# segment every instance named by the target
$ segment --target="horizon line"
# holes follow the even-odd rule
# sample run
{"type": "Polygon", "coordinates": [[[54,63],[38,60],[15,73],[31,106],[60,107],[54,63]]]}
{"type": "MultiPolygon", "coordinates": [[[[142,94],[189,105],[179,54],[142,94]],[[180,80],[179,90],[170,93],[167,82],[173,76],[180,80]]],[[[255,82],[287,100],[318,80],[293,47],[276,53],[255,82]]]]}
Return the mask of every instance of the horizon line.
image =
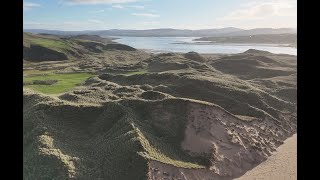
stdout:
{"type": "Polygon", "coordinates": [[[245,30],[262,29],[297,29],[297,27],[286,27],[274,28],[268,27],[250,28],[245,28],[229,27],[213,28],[195,29],[187,29],[171,28],[167,27],[169,28],[160,28],[142,29],[124,29],[126,28],[120,29],[105,29],[87,30],[64,30],[52,29],[34,28],[23,28],[23,30],[40,30],[57,31],[99,31],[116,30],[141,30],[139,31],[146,30],[155,30],[164,29],[181,30],[192,30],[190,31],[203,30],[220,29],[232,28],[236,29],[245,30]]]}

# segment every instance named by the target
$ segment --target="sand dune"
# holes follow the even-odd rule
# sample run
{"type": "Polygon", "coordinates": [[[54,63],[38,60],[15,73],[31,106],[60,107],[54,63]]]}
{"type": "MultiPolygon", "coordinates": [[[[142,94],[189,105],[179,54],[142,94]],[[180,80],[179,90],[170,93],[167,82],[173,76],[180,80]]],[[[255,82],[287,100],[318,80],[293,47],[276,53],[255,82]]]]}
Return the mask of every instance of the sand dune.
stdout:
{"type": "Polygon", "coordinates": [[[292,180],[296,180],[297,178],[297,136],[295,133],[294,135],[286,140],[283,145],[280,146],[275,153],[264,162],[250,171],[248,171],[245,175],[235,180],[292,180]]]}
{"type": "MultiPolygon", "coordinates": [[[[150,54],[138,50],[132,51],[124,49],[118,44],[111,47],[90,36],[67,40],[52,36],[24,35],[24,68],[23,117],[24,179],[80,179],[139,180],[182,179],[189,180],[230,180],[246,175],[240,179],[270,179],[274,180],[291,179],[295,178],[294,148],[284,146],[274,153],[286,139],[296,133],[297,122],[296,111],[296,56],[277,54],[256,50],[251,50],[238,54],[218,54],[207,56],[193,52],[182,54],[178,53],[150,54]],[[55,52],[62,52],[68,57],[68,61],[59,61],[55,58],[27,56],[32,43],[55,52]],[[84,42],[83,38],[93,40],[84,42]]],[[[43,51],[36,51],[36,56],[43,51]]]]}

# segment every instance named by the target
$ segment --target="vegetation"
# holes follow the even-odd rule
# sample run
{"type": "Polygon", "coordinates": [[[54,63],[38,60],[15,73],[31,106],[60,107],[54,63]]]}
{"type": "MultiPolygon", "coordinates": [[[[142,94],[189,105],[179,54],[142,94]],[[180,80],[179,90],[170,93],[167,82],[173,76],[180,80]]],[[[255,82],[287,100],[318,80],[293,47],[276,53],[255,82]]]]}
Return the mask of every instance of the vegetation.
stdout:
{"type": "Polygon", "coordinates": [[[39,35],[40,34],[23,33],[23,46],[24,60],[31,61],[58,61],[74,59],[80,59],[86,57],[92,57],[99,53],[103,53],[117,50],[126,51],[136,51],[136,49],[126,45],[120,44],[114,42],[110,39],[104,38],[97,36],[88,35],[74,36],[68,37],[70,36],[43,35],[45,34],[39,35]]]}
{"type": "Polygon", "coordinates": [[[25,77],[23,79],[24,83],[29,84],[24,86],[26,87],[47,94],[57,94],[65,92],[71,89],[79,84],[88,78],[93,76],[92,74],[84,73],[78,73],[62,74],[48,73],[47,71],[47,74],[41,75],[42,74],[25,77]],[[41,81],[52,80],[57,80],[57,83],[51,85],[33,84],[33,82],[39,80],[43,80],[41,81]]]}
{"type": "Polygon", "coordinates": [[[49,48],[51,48],[58,51],[62,51],[62,52],[66,50],[71,49],[71,47],[66,43],[65,42],[51,39],[47,39],[43,38],[41,39],[33,39],[32,38],[31,43],[43,46],[49,48]]]}
{"type": "Polygon", "coordinates": [[[124,73],[123,75],[129,76],[133,75],[142,74],[144,74],[148,72],[145,70],[139,70],[141,71],[136,71],[124,73]]]}
{"type": "Polygon", "coordinates": [[[154,86],[161,84],[169,87],[167,91],[165,89],[164,93],[168,93],[176,97],[182,97],[206,101],[215,103],[234,114],[239,115],[263,118],[268,114],[276,118],[278,113],[274,108],[281,109],[285,107],[293,109],[293,105],[289,103],[270,95],[270,94],[257,88],[246,82],[241,80],[237,80],[231,77],[221,75],[217,77],[213,73],[210,78],[198,75],[184,76],[182,79],[179,75],[172,73],[164,73],[160,74],[152,73],[146,74],[139,74],[128,76],[114,75],[116,76],[101,75],[100,78],[115,82],[123,85],[127,85],[140,84],[138,85],[148,84],[154,86]]]}
{"type": "MultiPolygon", "coordinates": [[[[151,106],[155,107],[161,104],[156,103],[145,104],[141,101],[123,101],[119,103],[115,102],[106,103],[103,107],[86,105],[78,106],[74,104],[70,105],[64,102],[53,106],[44,101],[39,104],[35,104],[36,108],[24,114],[25,131],[24,142],[25,156],[24,173],[24,178],[30,178],[39,177],[48,178],[57,177],[67,179],[75,176],[81,179],[96,179],[100,178],[125,180],[130,178],[136,180],[147,179],[148,169],[148,160],[154,160],[173,165],[177,167],[192,168],[205,168],[197,162],[197,158],[192,158],[182,151],[177,143],[183,136],[183,132],[185,117],[180,114],[175,115],[180,119],[176,122],[172,121],[171,129],[161,128],[158,124],[160,119],[156,119],[150,116],[154,108],[145,109],[151,106]],[[75,162],[77,165],[77,171],[82,173],[74,174],[75,162]],[[91,136],[83,136],[83,132],[90,132],[91,136]],[[75,160],[73,160],[67,152],[72,152],[75,160]],[[36,114],[32,111],[37,109],[39,110],[36,114]],[[149,115],[144,117],[142,113],[146,113],[149,115]],[[133,109],[136,105],[141,108],[133,109]],[[82,161],[76,161],[77,157],[82,161]],[[54,171],[59,168],[62,171],[54,171]],[[152,118],[147,121],[146,117],[152,118]]],[[[177,104],[172,106],[167,106],[169,111],[182,110],[186,107],[177,104]]],[[[39,95],[27,97],[30,100],[40,98],[39,95]]]]}
{"type": "Polygon", "coordinates": [[[49,74],[54,72],[54,70],[41,70],[33,69],[31,70],[24,70],[23,73],[24,76],[32,76],[36,75],[36,76],[49,74]]]}
{"type": "Polygon", "coordinates": [[[24,75],[23,79],[24,87],[23,105],[24,111],[23,123],[24,141],[24,179],[111,179],[124,180],[128,179],[139,180],[149,179],[150,173],[168,176],[168,179],[178,179],[184,177],[170,171],[178,172],[177,167],[191,172],[183,178],[194,179],[193,173],[204,172],[211,178],[215,172],[222,178],[227,178],[225,172],[234,172],[244,168],[243,172],[249,168],[246,164],[257,164],[273,150],[275,141],[281,141],[295,132],[296,122],[289,113],[295,113],[296,83],[296,60],[294,56],[280,55],[254,50],[234,55],[214,55],[214,58],[194,52],[183,54],[170,53],[164,54],[149,54],[116,44],[109,46],[100,37],[87,35],[72,37],[62,37],[50,35],[37,35],[25,34],[24,43],[24,75]],[[61,53],[75,58],[79,53],[87,57],[68,61],[59,61],[64,58],[61,53]],[[164,163],[166,170],[149,162],[164,163]],[[266,149],[265,153],[248,153],[258,150],[262,147],[266,149]],[[238,158],[247,162],[235,165],[238,158]],[[38,57],[40,62],[29,62],[38,57]],[[242,143],[238,142],[237,133],[241,137],[242,143]],[[256,143],[256,138],[262,138],[261,143],[256,143]],[[193,144],[188,140],[202,142],[193,144]],[[59,96],[51,96],[45,94],[54,94],[59,96]],[[56,60],[56,62],[41,62],[56,60]],[[71,90],[78,85],[77,90],[71,90]],[[284,114],[289,118],[282,118],[284,114]],[[271,139],[262,141],[266,137],[271,139]],[[265,123],[267,128],[262,129],[265,123]]]}
{"type": "Polygon", "coordinates": [[[30,45],[37,45],[41,46],[54,50],[61,52],[65,52],[72,49],[71,44],[66,41],[63,40],[58,38],[49,37],[37,35],[33,35],[26,33],[24,33],[24,45],[30,47],[30,45]]]}

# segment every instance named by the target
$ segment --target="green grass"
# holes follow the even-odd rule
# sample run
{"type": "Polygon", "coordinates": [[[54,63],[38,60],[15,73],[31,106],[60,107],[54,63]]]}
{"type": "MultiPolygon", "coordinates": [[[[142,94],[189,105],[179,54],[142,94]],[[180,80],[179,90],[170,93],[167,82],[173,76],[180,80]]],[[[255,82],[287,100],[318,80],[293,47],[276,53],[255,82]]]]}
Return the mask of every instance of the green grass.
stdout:
{"type": "Polygon", "coordinates": [[[57,94],[65,92],[73,88],[78,84],[93,76],[92,74],[84,73],[61,74],[51,74],[49,73],[45,75],[35,75],[28,77],[24,77],[23,80],[25,83],[32,82],[35,80],[57,80],[59,81],[55,84],[51,85],[25,85],[25,87],[47,94],[57,94]]]}
{"type": "Polygon", "coordinates": [[[25,35],[24,40],[24,44],[25,46],[29,46],[31,44],[39,45],[47,48],[61,52],[65,52],[67,50],[71,50],[72,48],[68,42],[59,39],[49,38],[38,37],[36,38],[34,37],[29,35],[25,35]]]}
{"type": "Polygon", "coordinates": [[[40,38],[38,39],[35,38],[34,40],[33,38],[31,42],[35,44],[39,45],[52,49],[59,51],[63,51],[67,49],[68,49],[72,48],[66,43],[65,42],[51,39],[40,38]]]}

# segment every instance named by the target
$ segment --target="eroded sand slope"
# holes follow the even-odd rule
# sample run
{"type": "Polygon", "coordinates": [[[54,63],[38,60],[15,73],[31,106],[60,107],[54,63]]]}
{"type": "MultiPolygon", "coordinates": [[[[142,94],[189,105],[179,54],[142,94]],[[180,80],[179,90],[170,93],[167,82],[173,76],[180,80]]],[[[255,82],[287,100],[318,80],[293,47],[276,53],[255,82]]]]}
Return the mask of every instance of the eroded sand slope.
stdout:
{"type": "Polygon", "coordinates": [[[284,180],[296,180],[297,178],[297,134],[296,134],[286,140],[283,145],[280,146],[275,153],[264,162],[259,165],[253,169],[249,171],[244,175],[236,180],[275,180],[279,179],[284,180]]]}

